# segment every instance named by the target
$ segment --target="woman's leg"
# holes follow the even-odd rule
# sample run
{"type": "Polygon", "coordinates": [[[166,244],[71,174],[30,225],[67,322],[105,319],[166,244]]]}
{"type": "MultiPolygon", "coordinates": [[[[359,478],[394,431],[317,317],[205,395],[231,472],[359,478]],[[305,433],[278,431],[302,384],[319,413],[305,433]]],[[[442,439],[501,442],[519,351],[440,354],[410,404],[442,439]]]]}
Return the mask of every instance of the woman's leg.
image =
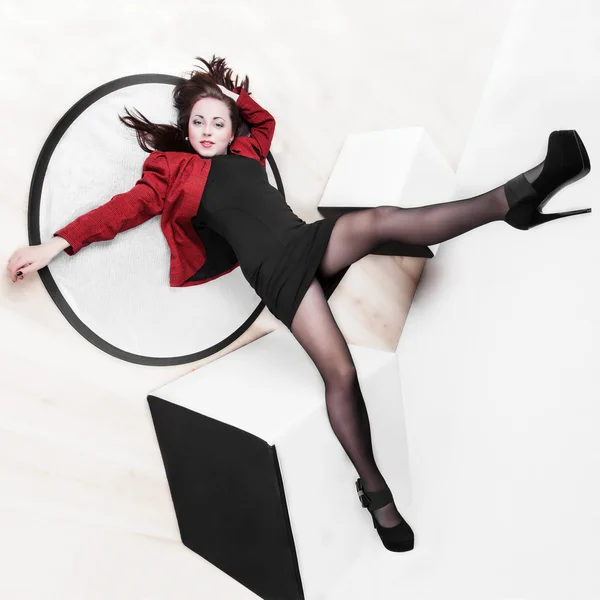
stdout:
{"type": "Polygon", "coordinates": [[[509,207],[503,187],[501,186],[483,194],[467,199],[413,208],[401,208],[393,206],[381,206],[345,214],[338,218],[331,234],[329,242],[320,264],[319,273],[325,277],[330,277],[343,268],[352,264],[369,253],[380,244],[390,241],[398,241],[410,244],[423,245],[433,245],[447,240],[487,223],[503,219],[509,207]]]}
{"type": "MultiPolygon", "coordinates": [[[[353,464],[363,482],[365,491],[377,491],[385,487],[386,483],[375,462],[372,449],[369,419],[357,376],[356,369],[346,342],[335,321],[323,293],[320,283],[315,278],[309,287],[298,308],[291,325],[291,331],[316,365],[325,383],[326,403],[328,417],[333,430],[353,464]]],[[[393,502],[375,511],[374,516],[383,527],[392,527],[401,522],[399,514],[393,502]]]]}

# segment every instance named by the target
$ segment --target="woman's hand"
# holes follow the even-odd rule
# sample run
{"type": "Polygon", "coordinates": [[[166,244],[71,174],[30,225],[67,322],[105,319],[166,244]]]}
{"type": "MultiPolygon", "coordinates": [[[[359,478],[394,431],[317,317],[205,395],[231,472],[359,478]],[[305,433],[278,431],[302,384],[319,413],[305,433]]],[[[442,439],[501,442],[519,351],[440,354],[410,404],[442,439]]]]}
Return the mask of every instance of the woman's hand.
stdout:
{"type": "Polygon", "coordinates": [[[237,94],[229,90],[223,86],[219,84],[217,84],[217,85],[225,95],[229,96],[231,98],[235,101],[239,98],[239,94],[237,94]]]}
{"type": "Polygon", "coordinates": [[[60,252],[60,248],[56,244],[42,243],[44,244],[23,247],[16,250],[10,257],[7,264],[7,271],[12,281],[15,282],[19,279],[23,279],[25,274],[41,269],[45,266],[60,252]]]}

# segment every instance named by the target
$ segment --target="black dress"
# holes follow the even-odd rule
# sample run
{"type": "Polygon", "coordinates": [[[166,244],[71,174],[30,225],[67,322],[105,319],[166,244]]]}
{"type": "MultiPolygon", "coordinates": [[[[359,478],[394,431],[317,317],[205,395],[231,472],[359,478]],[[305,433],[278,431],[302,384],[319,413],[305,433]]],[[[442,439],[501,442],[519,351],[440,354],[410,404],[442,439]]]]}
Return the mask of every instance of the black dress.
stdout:
{"type": "Polygon", "coordinates": [[[293,318],[300,303],[314,277],[324,283],[316,273],[338,216],[330,217],[308,224],[293,212],[281,193],[269,183],[266,170],[258,160],[235,154],[227,154],[211,157],[211,166],[197,214],[192,221],[194,227],[206,226],[227,240],[239,261],[242,273],[272,313],[290,329],[293,318]]]}

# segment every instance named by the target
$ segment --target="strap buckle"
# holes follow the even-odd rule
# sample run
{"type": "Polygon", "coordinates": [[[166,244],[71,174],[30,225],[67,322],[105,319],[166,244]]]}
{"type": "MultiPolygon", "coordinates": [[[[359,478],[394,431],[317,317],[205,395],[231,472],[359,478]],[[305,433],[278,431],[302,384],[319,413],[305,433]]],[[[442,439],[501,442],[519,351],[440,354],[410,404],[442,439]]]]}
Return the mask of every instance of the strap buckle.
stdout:
{"type": "Polygon", "coordinates": [[[371,502],[370,498],[366,494],[362,485],[360,478],[355,481],[356,488],[361,505],[365,508],[368,507],[371,502]]]}

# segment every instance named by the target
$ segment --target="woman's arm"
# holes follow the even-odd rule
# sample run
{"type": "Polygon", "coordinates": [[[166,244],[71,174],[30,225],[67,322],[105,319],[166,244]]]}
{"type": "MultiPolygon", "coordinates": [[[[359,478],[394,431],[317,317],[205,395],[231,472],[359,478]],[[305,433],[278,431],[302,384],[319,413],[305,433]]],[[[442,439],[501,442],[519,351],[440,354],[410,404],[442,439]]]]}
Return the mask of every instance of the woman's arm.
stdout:
{"type": "Polygon", "coordinates": [[[133,188],[127,192],[114,196],[106,203],[80,216],[59,230],[53,233],[53,239],[56,235],[68,242],[69,246],[62,248],[69,255],[74,255],[82,248],[94,242],[113,239],[117,234],[137,226],[162,212],[167,192],[169,177],[169,169],[165,153],[154,151],[144,161],[142,175],[133,188]]]}
{"type": "Polygon", "coordinates": [[[274,117],[257,103],[253,99],[240,85],[233,90],[233,94],[239,94],[236,102],[242,117],[250,126],[250,136],[257,146],[263,159],[267,157],[274,134],[276,123],[274,117]]]}

